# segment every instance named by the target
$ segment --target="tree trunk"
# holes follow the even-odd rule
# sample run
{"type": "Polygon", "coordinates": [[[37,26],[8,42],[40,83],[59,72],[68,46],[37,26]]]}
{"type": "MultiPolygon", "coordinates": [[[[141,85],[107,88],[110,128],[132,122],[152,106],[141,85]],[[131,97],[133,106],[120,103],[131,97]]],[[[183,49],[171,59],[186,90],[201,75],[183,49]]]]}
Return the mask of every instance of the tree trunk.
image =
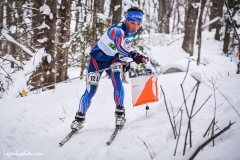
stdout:
{"type": "MultiPolygon", "coordinates": [[[[99,8],[98,13],[102,13],[103,15],[104,11],[104,6],[105,0],[99,0],[98,4],[99,2],[99,8]]],[[[123,0],[118,0],[121,1],[123,0]]]]}
{"type": "Polygon", "coordinates": [[[99,2],[98,4],[97,0],[94,0],[93,13],[92,25],[91,38],[91,48],[93,48],[96,42],[97,38],[97,33],[96,35],[97,30],[96,26],[97,22],[97,11],[99,7],[99,2]]]}
{"type": "MultiPolygon", "coordinates": [[[[75,28],[75,32],[79,31],[78,30],[79,17],[80,13],[79,9],[78,9],[74,12],[76,12],[75,15],[76,21],[75,28]]],[[[81,0],[77,0],[79,1],[75,3],[77,3],[76,6],[80,6],[81,2],[81,0]]]]}
{"type": "Polygon", "coordinates": [[[227,21],[225,28],[225,32],[223,40],[223,53],[228,54],[228,50],[230,38],[230,26],[229,22],[230,24],[229,20],[225,20],[227,21]]]}
{"type": "Polygon", "coordinates": [[[170,19],[173,7],[173,5],[172,0],[159,0],[158,17],[159,25],[158,29],[159,27],[159,32],[162,33],[168,33],[166,34],[170,33],[169,22],[170,24],[170,19]]]}
{"type": "MultiPolygon", "coordinates": [[[[82,26],[82,32],[85,40],[86,38],[87,42],[88,43],[84,43],[84,45],[82,47],[84,51],[80,52],[82,53],[80,61],[80,76],[82,80],[83,77],[82,76],[87,66],[88,57],[89,56],[85,54],[85,50],[88,46],[86,45],[90,44],[90,40],[88,39],[92,39],[89,37],[92,35],[89,36],[90,33],[91,35],[90,30],[89,32],[90,28],[89,25],[87,28],[83,28],[82,26]]],[[[85,6],[82,11],[82,15],[86,15],[88,11],[87,10],[85,6]]],[[[82,19],[85,23],[86,21],[86,16],[82,17],[82,19]]],[[[86,0],[85,1],[86,6],[90,6],[88,4],[88,1],[86,0]]]]}
{"type": "Polygon", "coordinates": [[[184,38],[182,46],[183,49],[192,56],[194,51],[194,42],[195,36],[196,22],[198,15],[198,8],[194,8],[192,4],[194,3],[198,3],[201,1],[199,0],[189,0],[187,13],[186,14],[185,31],[184,38]]]}
{"type": "MultiPolygon", "coordinates": [[[[44,36],[44,32],[43,34],[42,30],[37,29],[37,27],[41,26],[44,21],[44,16],[37,10],[32,9],[34,10],[31,11],[33,12],[33,16],[32,18],[34,23],[32,24],[32,28],[34,28],[33,43],[33,47],[36,48],[43,48],[43,44],[38,42],[38,39],[42,39],[44,36]]],[[[42,5],[43,7],[44,1],[34,0],[33,8],[36,8],[39,9],[42,5]]]]}
{"type": "MultiPolygon", "coordinates": [[[[221,41],[220,40],[220,35],[221,37],[220,32],[222,25],[220,21],[218,21],[216,25],[216,29],[215,38],[214,36],[215,40],[221,41]]],[[[223,15],[223,11],[224,1],[222,0],[220,1],[219,1],[217,6],[218,8],[217,12],[217,16],[222,17],[223,15]]]]}
{"type": "MultiPolygon", "coordinates": [[[[56,20],[57,16],[56,15],[57,1],[51,0],[46,0],[46,6],[47,4],[50,8],[50,15],[45,15],[37,10],[33,10],[33,15],[34,13],[33,20],[33,28],[36,28],[42,25],[43,21],[48,27],[38,30],[40,29],[34,29],[33,45],[37,48],[44,48],[46,53],[49,55],[47,56],[42,57],[42,62],[36,69],[36,70],[31,76],[29,80],[30,85],[34,86],[33,90],[34,89],[41,88],[41,87],[50,85],[56,82],[55,77],[56,70],[55,69],[55,46],[56,20]],[[46,41],[42,38],[47,38],[47,41],[46,41]]],[[[39,9],[44,5],[44,1],[40,1],[36,0],[34,3],[33,8],[35,8],[39,9]]],[[[52,87],[47,87],[50,89],[54,88],[54,86],[50,86],[52,87]]]]}
{"type": "Polygon", "coordinates": [[[46,1],[46,5],[47,5],[50,7],[52,16],[50,15],[46,15],[45,18],[45,23],[51,28],[47,29],[47,27],[44,31],[44,36],[48,38],[48,40],[44,45],[46,53],[50,55],[51,59],[52,60],[47,59],[47,57],[44,57],[42,65],[43,71],[43,73],[44,83],[50,85],[56,83],[56,73],[57,69],[55,67],[55,49],[56,51],[55,44],[56,27],[57,9],[57,1],[53,0],[48,0],[46,1]],[[49,73],[51,74],[48,74],[49,73]]]}
{"type": "Polygon", "coordinates": [[[61,20],[58,28],[57,31],[58,36],[57,37],[57,43],[59,43],[56,56],[57,65],[56,69],[57,75],[57,82],[63,81],[67,79],[67,71],[68,55],[68,51],[69,47],[67,45],[64,49],[62,46],[68,42],[69,42],[70,32],[71,13],[71,6],[72,0],[65,0],[61,2],[61,5],[58,12],[59,12],[58,18],[59,17],[61,17],[61,20]]]}
{"type": "Polygon", "coordinates": [[[197,65],[201,64],[200,63],[201,46],[202,38],[202,18],[204,9],[206,2],[206,0],[201,0],[201,6],[199,18],[198,23],[198,29],[197,36],[198,40],[197,38],[198,50],[197,65]]]}
{"type": "Polygon", "coordinates": [[[122,0],[111,0],[110,9],[110,18],[112,15],[112,24],[113,24],[117,23],[121,21],[122,6],[122,0]],[[118,10],[115,10],[115,6],[121,6],[116,9],[118,10]]]}
{"type": "MultiPolygon", "coordinates": [[[[212,0],[211,3],[212,1],[212,5],[210,9],[211,13],[210,16],[210,20],[211,20],[217,17],[222,17],[223,15],[223,9],[224,1],[222,0],[218,1],[220,0],[212,0]]],[[[210,30],[214,28],[216,29],[215,38],[216,40],[220,41],[220,35],[221,23],[222,22],[218,21],[214,23],[209,26],[209,30],[212,31],[210,30]]]]}
{"type": "MultiPolygon", "coordinates": [[[[7,0],[6,11],[7,16],[6,17],[6,28],[7,26],[8,30],[13,23],[13,21],[12,10],[13,12],[12,8],[13,0],[7,0]]],[[[12,54],[12,50],[13,44],[10,42],[6,41],[6,54],[12,54]]],[[[11,67],[13,67],[12,64],[11,62],[11,67]]]]}
{"type": "MultiPolygon", "coordinates": [[[[211,20],[217,17],[222,17],[223,11],[224,0],[219,0],[221,1],[217,0],[211,0],[211,4],[212,4],[210,8],[210,17],[209,15],[210,20],[211,20]]],[[[217,28],[218,24],[219,23],[214,23],[209,26],[209,30],[211,31],[211,29],[217,28]]]]}
{"type": "Polygon", "coordinates": [[[176,21],[176,14],[179,12],[176,10],[180,9],[178,7],[178,0],[177,0],[174,11],[173,12],[173,19],[172,28],[172,32],[173,34],[176,26],[175,19],[176,21]]]}
{"type": "Polygon", "coordinates": [[[164,27],[164,16],[167,11],[166,8],[166,1],[164,0],[159,0],[159,5],[158,14],[159,28],[159,33],[163,33],[164,27]]]}
{"type": "Polygon", "coordinates": [[[167,10],[167,11],[164,16],[164,33],[169,34],[170,32],[170,25],[169,27],[170,23],[170,19],[173,7],[174,1],[175,0],[171,1],[173,0],[169,0],[165,1],[166,6],[167,10]]]}
{"type": "MultiPolygon", "coordinates": [[[[10,28],[15,26],[16,28],[16,20],[13,7],[13,0],[8,0],[7,7],[7,23],[6,25],[9,30],[10,28]]],[[[11,55],[15,58],[16,58],[16,56],[15,47],[13,43],[8,41],[7,44],[7,53],[11,55]]],[[[14,68],[14,62],[11,62],[11,68],[14,68]]],[[[10,33],[13,38],[15,38],[14,35],[15,33],[12,34],[10,33]]]]}
{"type": "MultiPolygon", "coordinates": [[[[237,28],[239,28],[239,25],[237,25],[235,20],[233,20],[233,16],[238,14],[239,11],[240,1],[234,0],[229,0],[228,3],[225,0],[224,3],[227,9],[227,15],[228,13],[226,20],[225,20],[228,25],[228,29],[229,30],[225,30],[225,34],[226,36],[223,38],[225,39],[224,44],[225,42],[228,43],[226,46],[230,45],[229,44],[230,39],[227,38],[229,38],[227,34],[231,34],[232,36],[231,40],[232,42],[230,46],[232,52],[233,51],[236,49],[238,50],[236,51],[237,53],[240,49],[240,41],[239,34],[237,32],[237,28]],[[227,32],[232,32],[230,33],[226,33],[227,32]]],[[[229,54],[232,54],[231,51],[229,54]]],[[[228,57],[228,54],[226,51],[227,55],[228,57]]],[[[225,47],[223,48],[227,49],[225,47]]],[[[225,28],[227,29],[227,27],[225,28]]],[[[225,46],[225,44],[223,45],[225,46]]]]}
{"type": "MultiPolygon", "coordinates": [[[[2,0],[0,3],[0,32],[3,28],[3,24],[4,10],[4,4],[2,0]]],[[[0,41],[0,56],[3,56],[4,54],[2,50],[2,49],[3,45],[2,47],[3,41],[0,41]]]]}

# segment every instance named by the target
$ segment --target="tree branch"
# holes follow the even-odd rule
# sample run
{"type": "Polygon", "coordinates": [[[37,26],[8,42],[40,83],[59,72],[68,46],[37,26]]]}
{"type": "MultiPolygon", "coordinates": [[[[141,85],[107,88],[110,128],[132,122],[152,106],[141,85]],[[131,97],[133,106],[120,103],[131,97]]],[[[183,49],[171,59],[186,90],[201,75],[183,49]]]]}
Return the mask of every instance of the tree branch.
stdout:
{"type": "Polygon", "coordinates": [[[167,105],[164,91],[163,90],[161,84],[160,87],[164,97],[164,100],[167,112],[172,128],[174,137],[175,140],[176,138],[175,132],[174,128],[170,115],[167,105]]]}
{"type": "Polygon", "coordinates": [[[199,146],[192,156],[188,159],[193,160],[199,152],[201,150],[209,143],[214,139],[216,138],[223,133],[229,129],[230,129],[230,127],[236,122],[231,123],[230,121],[229,124],[229,125],[223,129],[223,130],[216,134],[212,137],[210,138],[200,146],[199,146]]]}

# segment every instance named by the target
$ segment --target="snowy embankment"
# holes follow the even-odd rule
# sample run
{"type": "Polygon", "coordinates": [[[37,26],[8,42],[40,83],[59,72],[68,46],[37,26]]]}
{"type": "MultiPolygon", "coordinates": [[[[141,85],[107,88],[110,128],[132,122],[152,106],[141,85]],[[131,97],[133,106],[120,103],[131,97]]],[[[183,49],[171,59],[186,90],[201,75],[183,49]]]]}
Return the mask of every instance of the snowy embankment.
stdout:
{"type": "MultiPolygon", "coordinates": [[[[217,54],[217,50],[211,49],[214,56],[206,56],[206,48],[203,48],[204,55],[201,60],[209,62],[197,68],[194,61],[190,62],[189,72],[183,85],[184,91],[188,96],[196,83],[190,74],[199,75],[196,77],[204,82],[200,84],[195,106],[193,112],[195,113],[210,95],[212,95],[204,106],[192,120],[193,142],[193,148],[187,147],[185,157],[182,156],[184,141],[188,121],[185,109],[183,105],[183,118],[180,136],[176,156],[173,156],[176,142],[173,137],[171,126],[169,121],[160,87],[162,85],[170,111],[170,101],[173,107],[173,113],[176,115],[183,102],[183,97],[180,85],[185,77],[186,72],[162,75],[158,77],[159,96],[160,98],[159,102],[149,104],[150,109],[146,118],[145,105],[136,107],[132,107],[131,83],[124,84],[126,96],[125,101],[126,115],[127,121],[124,128],[111,145],[106,147],[106,142],[114,129],[115,120],[114,113],[115,105],[113,99],[113,88],[110,79],[105,78],[101,79],[98,90],[87,113],[85,127],[71,139],[61,148],[58,144],[70,131],[69,127],[74,117],[78,107],[79,100],[85,89],[85,81],[74,80],[70,83],[59,84],[55,90],[46,91],[39,94],[35,94],[20,98],[6,98],[0,100],[1,114],[0,124],[1,128],[0,135],[0,159],[15,159],[22,154],[22,159],[56,159],[61,160],[72,159],[95,160],[113,160],[117,159],[128,160],[133,160],[137,159],[142,160],[151,159],[148,151],[141,139],[145,142],[156,160],[160,159],[167,160],[184,160],[189,158],[200,144],[210,137],[210,135],[202,138],[213,118],[215,105],[217,106],[216,115],[217,127],[220,128],[214,132],[217,133],[229,124],[229,121],[236,122],[232,127],[215,140],[214,148],[211,143],[204,148],[196,157],[197,160],[208,159],[240,159],[239,149],[240,147],[240,118],[232,107],[233,105],[240,114],[240,101],[239,97],[240,93],[240,75],[235,74],[236,67],[229,59],[217,54]],[[212,85],[207,79],[215,81],[219,91],[216,90],[216,99],[214,99],[212,85]],[[222,67],[225,63],[226,67],[222,67]]],[[[188,61],[186,54],[180,48],[180,41],[176,41],[168,47],[152,47],[152,53],[158,62],[165,65],[170,63],[170,55],[173,61],[178,61],[174,65],[187,67],[188,61]],[[181,54],[182,58],[174,55],[181,54]]],[[[203,46],[211,45],[211,47],[220,45],[218,43],[210,41],[204,41],[203,46]]],[[[191,95],[186,103],[190,109],[194,96],[191,95]]],[[[180,113],[177,115],[176,120],[179,128],[180,113]]]]}

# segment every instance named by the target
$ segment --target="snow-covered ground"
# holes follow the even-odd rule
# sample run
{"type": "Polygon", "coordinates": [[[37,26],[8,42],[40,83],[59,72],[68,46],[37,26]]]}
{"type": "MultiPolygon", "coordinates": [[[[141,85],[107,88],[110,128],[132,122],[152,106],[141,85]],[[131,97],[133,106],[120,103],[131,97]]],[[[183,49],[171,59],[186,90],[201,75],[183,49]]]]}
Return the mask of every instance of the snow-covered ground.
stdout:
{"type": "MultiPolygon", "coordinates": [[[[0,159],[17,159],[18,156],[22,159],[44,159],[73,160],[77,159],[86,160],[144,160],[151,159],[148,148],[155,159],[172,160],[184,160],[189,158],[197,148],[197,147],[211,137],[209,136],[202,138],[213,118],[215,106],[217,106],[216,115],[217,127],[220,128],[214,132],[217,133],[228,125],[229,121],[236,122],[231,128],[215,139],[215,146],[213,147],[211,141],[195,158],[201,160],[206,159],[213,160],[240,160],[240,155],[239,151],[240,145],[240,118],[236,112],[240,113],[240,75],[235,74],[237,69],[236,65],[227,58],[220,54],[221,48],[221,43],[213,40],[213,35],[208,33],[204,32],[201,65],[196,67],[196,61],[191,61],[189,67],[189,72],[183,85],[186,98],[197,82],[191,75],[202,81],[200,85],[193,113],[197,111],[211,94],[212,96],[204,106],[192,120],[192,133],[193,147],[190,149],[188,144],[186,150],[186,155],[182,157],[185,136],[188,120],[186,116],[186,111],[183,105],[183,117],[179,141],[176,156],[173,156],[177,140],[174,139],[171,127],[160,86],[161,85],[164,91],[170,112],[172,114],[170,107],[172,104],[174,114],[176,115],[183,102],[183,97],[180,85],[185,77],[185,72],[161,75],[158,78],[159,95],[160,101],[149,104],[150,109],[146,118],[145,105],[134,107],[132,105],[131,83],[124,84],[125,92],[125,104],[127,121],[124,128],[117,136],[113,143],[109,147],[105,144],[113,131],[115,126],[113,91],[111,80],[106,78],[101,79],[98,90],[87,113],[85,127],[63,146],[59,147],[58,143],[70,132],[70,125],[78,108],[79,99],[85,90],[85,81],[75,80],[70,83],[58,84],[55,90],[46,91],[38,94],[34,94],[21,98],[5,98],[0,100],[1,113],[0,126],[0,159]],[[218,89],[214,98],[213,84],[209,80],[214,82],[218,89]],[[149,148],[144,145],[143,140],[149,148]],[[232,106],[237,110],[235,112],[232,106]]],[[[152,54],[157,61],[163,65],[163,69],[174,67],[178,67],[185,71],[187,67],[189,59],[187,54],[181,49],[182,39],[180,39],[167,46],[151,46],[152,50],[152,54]]],[[[195,90],[187,101],[189,111],[193,101],[195,90]]],[[[177,126],[177,130],[179,127],[180,113],[176,118],[177,126]]],[[[71,73],[73,77],[79,73],[75,71],[71,73]]]]}

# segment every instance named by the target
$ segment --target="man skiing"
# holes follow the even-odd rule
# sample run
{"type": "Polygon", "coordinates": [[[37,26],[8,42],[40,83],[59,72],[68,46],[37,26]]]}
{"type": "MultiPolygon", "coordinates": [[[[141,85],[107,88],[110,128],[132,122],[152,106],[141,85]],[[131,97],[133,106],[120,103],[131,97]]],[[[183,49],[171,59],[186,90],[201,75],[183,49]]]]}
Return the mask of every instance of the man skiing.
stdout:
{"type": "Polygon", "coordinates": [[[120,68],[121,64],[121,60],[119,59],[119,55],[126,57],[131,57],[136,64],[146,63],[148,58],[136,52],[131,50],[131,45],[132,41],[137,34],[137,32],[141,25],[143,16],[143,11],[137,7],[133,7],[127,10],[126,19],[125,21],[112,25],[102,36],[90,53],[90,58],[88,66],[88,75],[86,78],[86,89],[80,100],[79,107],[74,120],[71,125],[71,129],[76,130],[83,128],[83,124],[85,121],[85,116],[87,111],[90,106],[92,97],[93,97],[97,89],[100,78],[103,71],[95,72],[106,68],[111,67],[112,68],[106,71],[110,78],[111,78],[114,89],[114,100],[116,104],[115,114],[116,116],[116,127],[124,125],[125,120],[124,97],[124,89],[122,84],[121,75],[121,71],[123,70],[125,72],[130,68],[130,64],[124,65],[122,69],[120,68]]]}

